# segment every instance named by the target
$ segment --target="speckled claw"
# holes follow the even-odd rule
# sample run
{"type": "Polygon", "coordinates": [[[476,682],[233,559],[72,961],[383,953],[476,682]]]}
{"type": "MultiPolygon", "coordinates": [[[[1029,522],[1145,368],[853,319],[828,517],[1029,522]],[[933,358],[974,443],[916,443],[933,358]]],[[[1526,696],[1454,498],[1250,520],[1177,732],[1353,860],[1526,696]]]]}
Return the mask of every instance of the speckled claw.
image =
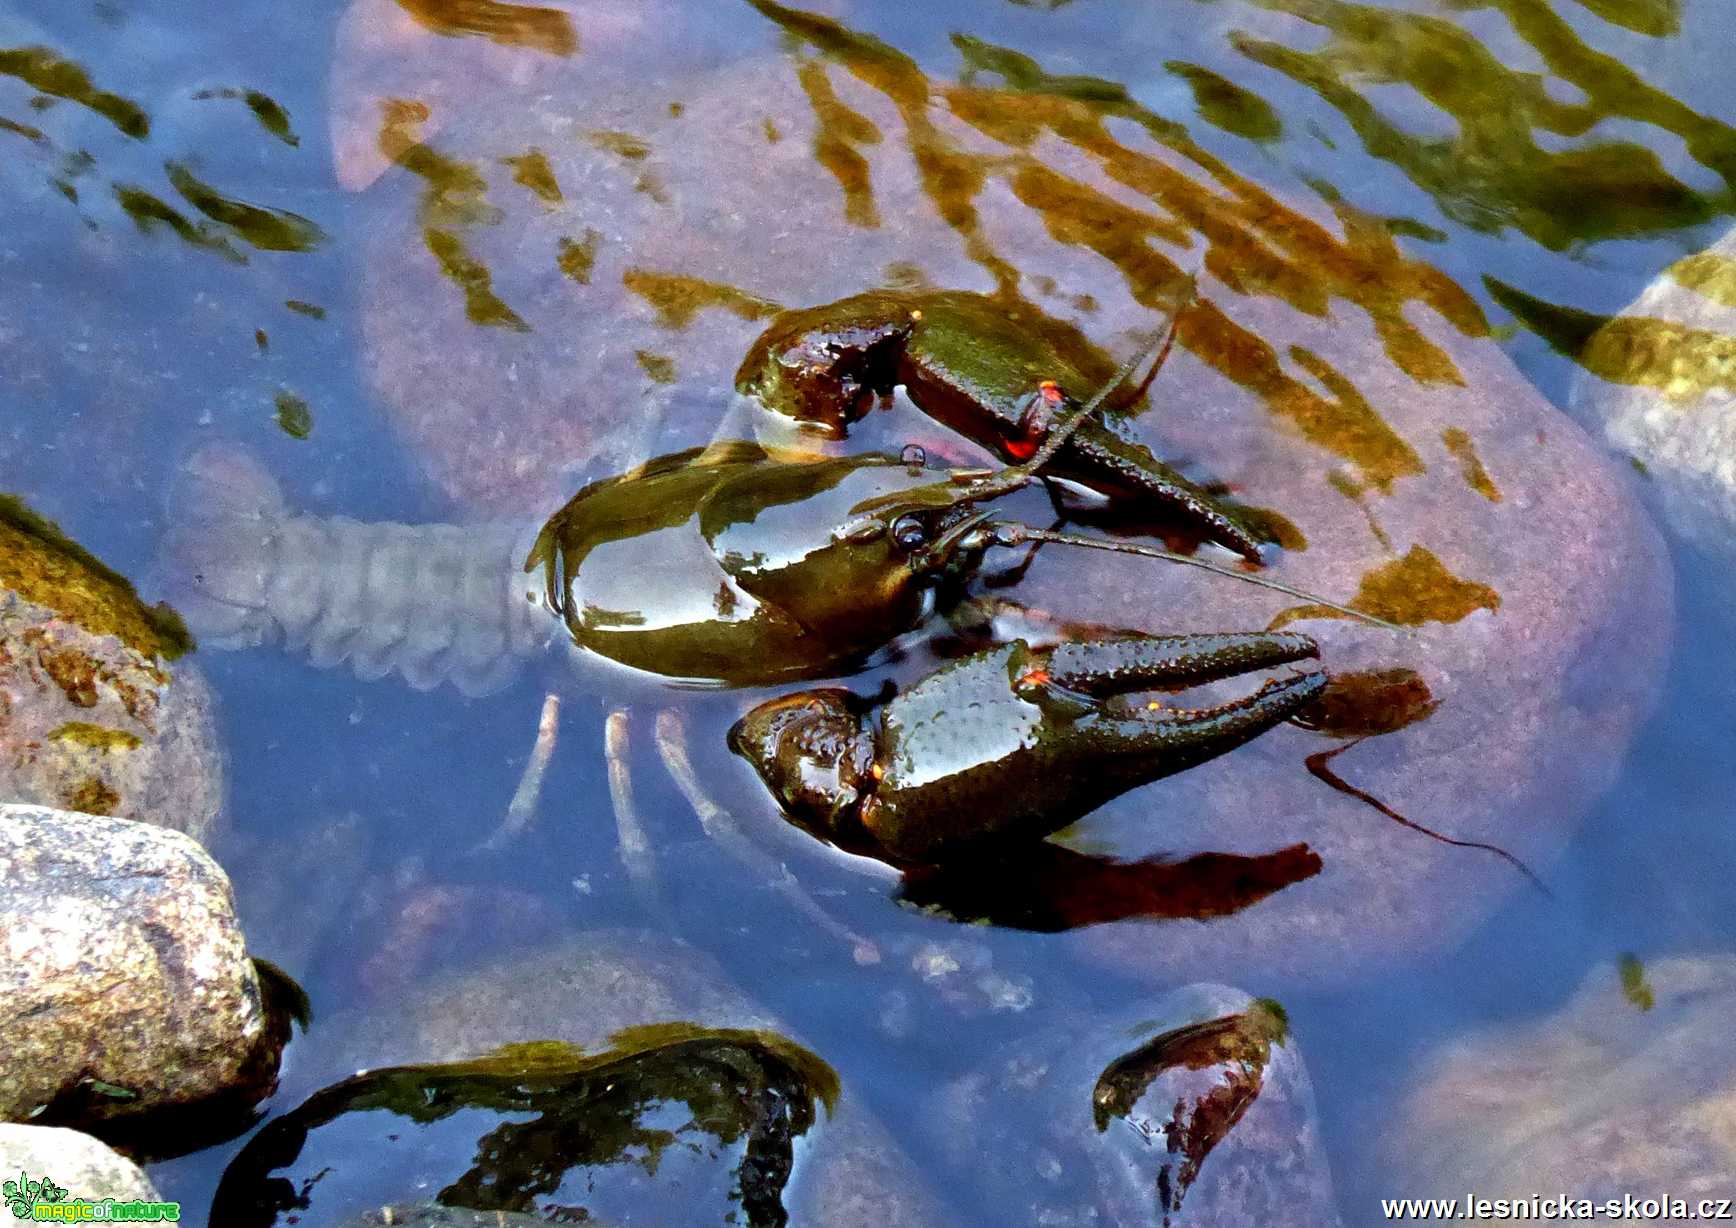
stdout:
{"type": "MultiPolygon", "coordinates": [[[[1014,464],[1024,464],[1042,446],[1050,424],[1099,388],[1114,411],[1136,404],[1174,338],[1175,320],[1144,380],[1126,386],[1121,373],[1110,378],[1105,358],[1075,328],[1044,316],[1026,303],[957,291],[910,293],[876,291],[824,305],[781,313],[751,347],[736,376],[736,388],[772,411],[835,439],[899,385],[922,412],[1014,464]]],[[[1044,468],[1044,473],[1075,482],[1129,509],[1156,509],[1253,563],[1260,564],[1264,539],[1235,509],[1164,463],[1114,417],[1083,420],[1044,468]]]]}
{"type": "Polygon", "coordinates": [[[1157,697],[1164,692],[1280,667],[1318,656],[1315,641],[1297,633],[1241,633],[1086,640],[1041,651],[1020,640],[950,663],[875,710],[845,690],[805,691],[761,704],[731,730],[731,747],[751,760],[794,822],[842,846],[902,864],[937,864],[990,842],[1043,839],[1122,793],[1231,751],[1293,715],[1321,693],[1327,680],[1319,669],[1292,673],[1230,700],[1193,707],[1157,697]]]}

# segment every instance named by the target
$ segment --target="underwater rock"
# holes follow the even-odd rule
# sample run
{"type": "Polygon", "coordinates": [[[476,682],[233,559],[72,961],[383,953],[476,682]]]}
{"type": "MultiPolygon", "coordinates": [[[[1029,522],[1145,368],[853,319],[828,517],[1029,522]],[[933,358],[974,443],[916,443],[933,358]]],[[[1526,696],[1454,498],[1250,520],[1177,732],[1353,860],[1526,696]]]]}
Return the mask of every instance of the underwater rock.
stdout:
{"type": "Polygon", "coordinates": [[[134,818],[186,833],[205,843],[212,837],[222,799],[222,761],[213,726],[211,692],[201,675],[182,656],[192,643],[172,610],[144,606],[128,583],[11,496],[0,496],[0,800],[134,818]]]}
{"type": "Polygon", "coordinates": [[[1061,1030],[1066,1035],[1013,1043],[939,1094],[933,1122],[937,1150],[968,1180],[982,1183],[982,1198],[1017,1222],[1150,1228],[1166,1225],[1293,1225],[1297,1228],[1323,1228],[1340,1223],[1308,1073],[1279,1005],[1221,985],[1198,984],[1177,991],[1133,1015],[1061,1030]]]}
{"type": "Polygon", "coordinates": [[[780,305],[823,301],[853,292],[887,268],[921,261],[924,277],[988,289],[925,201],[916,166],[907,159],[875,175],[871,226],[846,223],[836,181],[813,160],[810,92],[825,86],[756,57],[710,67],[715,52],[689,33],[695,16],[672,5],[640,6],[631,17],[643,26],[629,41],[614,41],[609,27],[622,20],[612,6],[585,3],[569,11],[582,50],[568,59],[484,40],[443,38],[409,24],[392,0],[356,0],[339,29],[331,119],[339,180],[351,186],[379,181],[361,290],[366,367],[388,414],[435,482],[460,502],[493,514],[547,515],[578,487],[577,475],[601,476],[657,453],[708,440],[730,402],[730,376],[764,322],[780,305]]]}
{"type": "Polygon", "coordinates": [[[273,1088],[283,1036],[265,1006],[259,980],[235,918],[227,876],[189,836],[146,824],[32,806],[6,805],[0,807],[0,1048],[0,1118],[54,1124],[120,1126],[167,1111],[216,1119],[247,1110],[273,1088]]]}
{"type": "Polygon", "coordinates": [[[1573,390],[1574,405],[1590,420],[1602,420],[1610,442],[1640,466],[1672,529],[1700,546],[1728,559],[1736,538],[1736,229],[1704,251],[1669,265],[1628,307],[1592,332],[1578,356],[1582,368],[1573,390]]]}
{"type": "MultiPolygon", "coordinates": [[[[281,1103],[295,1104],[327,1094],[323,1088],[380,1067],[431,1066],[542,1055],[552,1062],[600,1063],[698,1038],[745,1037],[806,1053],[798,1039],[786,1039],[778,1023],[746,1001],[701,954],[649,934],[625,932],[590,934],[571,944],[471,973],[434,977],[366,1010],[348,1011],[317,1024],[284,1086],[281,1103]]],[[[791,1224],[866,1225],[890,1223],[919,1225],[945,1222],[922,1180],[849,1086],[844,1086],[800,1139],[801,1159],[778,1201],[791,1224]]],[[[478,1153],[475,1139],[452,1143],[445,1156],[460,1168],[428,1177],[443,1184],[455,1180],[478,1153]]],[[[678,1217],[682,1223],[722,1222],[728,1206],[695,1205],[678,1217]]],[[[680,1191],[653,1186],[658,1200],[691,1195],[708,1185],[683,1183],[680,1191]]],[[[404,1198],[414,1191],[368,1188],[376,1206],[404,1198]]],[[[384,1153],[369,1150],[369,1172],[377,1173],[384,1153]]],[[[337,1191],[335,1176],[324,1188],[337,1191]]]]}
{"type": "Polygon", "coordinates": [[[49,1177],[68,1191],[68,1197],[96,1202],[109,1198],[119,1201],[161,1201],[161,1196],[145,1173],[133,1162],[120,1155],[99,1140],[81,1132],[65,1128],[0,1122],[0,1174],[28,1173],[32,1178],[49,1177]]]}
{"type": "Polygon", "coordinates": [[[253,947],[299,977],[316,981],[346,1003],[365,1003],[396,994],[433,973],[453,971],[456,962],[467,966],[504,952],[540,946],[566,930],[564,913],[544,896],[519,886],[508,889],[454,880],[434,871],[422,857],[411,855],[374,865],[369,819],[351,812],[266,838],[238,836],[225,841],[224,863],[238,887],[238,907],[253,947]]]}
{"type": "MultiPolygon", "coordinates": [[[[1471,339],[1417,312],[1417,331],[1451,375],[1419,380],[1386,360],[1379,325],[1340,308],[1306,321],[1270,298],[1236,301],[1237,320],[1262,336],[1289,334],[1296,371],[1334,390],[1329,419],[1306,416],[1260,430],[1261,399],[1178,351],[1162,376],[1178,410],[1164,416],[1174,454],[1202,457],[1248,502],[1277,510],[1307,543],[1276,554],[1267,575],[1402,624],[1403,634],[1364,625],[1259,589],[1184,569],[1105,556],[1038,558],[1018,590],[1020,599],[1112,625],[1159,632],[1281,627],[1314,635],[1329,673],[1366,694],[1332,702],[1308,728],[1282,727],[1230,755],[1110,803],[1070,833],[1094,850],[1180,859],[1204,853],[1257,855],[1305,840],[1321,870],[1238,912],[1197,923],[1105,925],[1069,939],[1116,966],[1167,978],[1259,970],[1314,983],[1364,975],[1456,944],[1513,893],[1537,890],[1588,809],[1613,783],[1635,730],[1659,696],[1672,630],[1669,560],[1624,471],[1525,381],[1492,341],[1471,339]],[[1225,418],[1255,431],[1244,448],[1226,447],[1225,418]]],[[[1227,342],[1221,323],[1200,326],[1227,342]]]]}
{"type": "Polygon", "coordinates": [[[1489,1198],[1562,1197],[1620,1201],[1624,1196],[1725,1199],[1736,1186],[1736,1056],[1729,1043],[1731,1010],[1736,1004],[1736,958],[1718,956],[1671,957],[1643,964],[1631,957],[1594,968],[1571,999],[1549,1016],[1500,1023],[1444,1045],[1423,1059],[1382,1135],[1380,1186],[1414,1197],[1463,1196],[1470,1191],[1489,1198]]]}

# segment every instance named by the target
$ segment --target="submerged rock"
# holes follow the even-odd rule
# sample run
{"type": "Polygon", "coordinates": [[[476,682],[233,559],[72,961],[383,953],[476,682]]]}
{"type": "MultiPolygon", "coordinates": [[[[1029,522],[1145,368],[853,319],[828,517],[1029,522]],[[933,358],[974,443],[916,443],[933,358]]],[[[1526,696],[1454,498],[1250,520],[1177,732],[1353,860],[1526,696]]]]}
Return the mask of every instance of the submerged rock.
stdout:
{"type": "MultiPolygon", "coordinates": [[[[635,1205],[680,1206],[679,1223],[722,1223],[737,1195],[706,1199],[716,1184],[678,1151],[655,1161],[642,1150],[666,1127],[687,1138],[674,1115],[687,1111],[673,1102],[647,1118],[631,1087],[641,1075],[679,1075],[700,1050],[735,1072],[786,1066],[804,1071],[817,1103],[812,1124],[796,1132],[800,1163],[778,1180],[772,1199],[742,1222],[837,1225],[928,1224],[944,1221],[918,1175],[849,1086],[837,1087],[828,1067],[728,985],[718,970],[695,952],[643,933],[602,933],[542,955],[466,975],[438,977],[403,992],[390,1004],[338,1016],[314,1029],[283,1098],[303,1106],[266,1127],[274,1143],[237,1159],[231,1191],[268,1188],[240,1171],[263,1157],[270,1165],[301,1147],[301,1129],[318,1144],[315,1118],[326,1119],[325,1105],[418,1103],[420,1094],[394,1098],[379,1089],[448,1081],[426,1104],[445,1105],[461,1083],[478,1095],[511,1098],[514,1074],[538,1070],[575,1088],[607,1073],[591,1092],[599,1120],[574,1111],[571,1128],[592,1139],[639,1140],[627,1153],[604,1147],[589,1159],[599,1215],[606,1222],[617,1214],[614,1197],[635,1205]],[[613,1105],[605,1091],[622,1088],[613,1105]]],[[[349,1151],[309,1144],[303,1161],[317,1166],[335,1157],[340,1171],[314,1192],[330,1196],[335,1214],[352,1214],[421,1192],[399,1174],[412,1173],[444,1190],[478,1163],[511,1156],[506,1143],[480,1141],[473,1135],[432,1142],[398,1167],[387,1159],[406,1151],[383,1138],[345,1143],[349,1151]],[[359,1153],[363,1163],[351,1173],[343,1161],[359,1153]]],[[[535,1189],[517,1189],[530,1203],[485,1201],[492,1184],[454,1189],[442,1202],[519,1213],[548,1199],[588,1201],[556,1173],[535,1189]]],[[[753,1103],[763,1122],[781,1121],[788,1095],[761,1090],[741,1100],[726,1092],[718,1105],[753,1103]]],[[[729,1145],[714,1149],[728,1160],[738,1134],[713,1112],[705,1126],[729,1145]]],[[[545,1126],[558,1132],[558,1091],[536,1107],[545,1126]]]]}
{"type": "Polygon", "coordinates": [[[68,1197],[93,1202],[105,1200],[158,1202],[162,1197],[139,1166],[120,1155],[99,1140],[81,1132],[65,1128],[0,1122],[0,1173],[11,1174],[25,1173],[34,1180],[46,1176],[68,1191],[68,1197]]]}
{"type": "Polygon", "coordinates": [[[1611,444],[1631,457],[1650,480],[1672,528],[1697,544],[1728,558],[1736,533],[1736,230],[1732,230],[1703,252],[1679,260],[1663,271],[1625,310],[1599,325],[1576,355],[1584,369],[1574,386],[1574,402],[1586,417],[1602,421],[1611,444]]]}
{"type": "Polygon", "coordinates": [[[1165,372],[1165,394],[1212,411],[1169,416],[1174,453],[1207,457],[1246,501],[1277,509],[1307,542],[1276,557],[1269,575],[1404,625],[1403,634],[1364,626],[1251,586],[1107,557],[1038,559],[1020,596],[1118,624],[1168,631],[1282,627],[1311,633],[1347,701],[1325,704],[1309,729],[1279,728],[1249,747],[1107,806],[1078,830],[1082,838],[1125,854],[1265,853],[1305,840],[1321,870],[1236,913],[1200,925],[1104,927],[1079,939],[1118,965],[1221,975],[1224,968],[1269,969],[1306,981],[1360,974],[1457,943],[1513,893],[1536,890],[1591,805],[1612,785],[1635,729],[1658,697],[1668,656],[1673,588],[1662,546],[1624,474],[1568,418],[1544,401],[1490,341],[1466,338],[1419,314],[1417,327],[1443,368],[1432,380],[1405,373],[1382,355],[1381,326],[1337,312],[1306,322],[1268,298],[1237,302],[1237,320],[1262,336],[1292,337],[1291,360],[1331,390],[1334,424],[1310,440],[1317,418],[1305,416],[1261,433],[1244,451],[1225,447],[1213,418],[1258,419],[1259,399],[1183,356],[1165,372]],[[1429,831],[1406,827],[1372,802],[1429,831]]]}
{"type": "Polygon", "coordinates": [[[970,1181],[981,1183],[982,1198],[1016,1221],[1058,1226],[1271,1225],[1323,1228],[1340,1223],[1309,1078],[1280,1006],[1223,986],[1195,985],[1177,991],[1132,1018],[1096,1020],[1062,1038],[1014,1043],[943,1092],[933,1119],[938,1149],[970,1181]]]}
{"type": "Polygon", "coordinates": [[[130,821],[30,806],[0,805],[0,953],[0,1119],[132,1128],[149,1115],[171,1112],[215,1120],[246,1111],[273,1088],[284,1035],[270,1016],[234,914],[230,884],[224,873],[192,839],[180,833],[130,821]]]}
{"type": "MultiPolygon", "coordinates": [[[[1478,1195],[1491,1198],[1562,1197],[1603,1200],[1665,1195],[1688,1200],[1727,1198],[1736,1184],[1736,1054],[1729,1043],[1731,1011],[1736,1007],[1736,958],[1712,956],[1668,958],[1642,965],[1632,958],[1593,969],[1575,995],[1550,1016],[1499,1024],[1447,1044],[1424,1059],[1382,1137],[1380,1185],[1416,1197],[1478,1195]]],[[[1619,1222],[1652,1222],[1659,1217],[1633,1215],[1619,1222]]]]}
{"type": "Polygon", "coordinates": [[[238,837],[225,842],[224,863],[238,887],[239,908],[254,948],[346,1003],[366,1003],[395,995],[433,973],[452,971],[455,962],[471,965],[493,955],[539,946],[566,930],[564,913],[544,896],[519,886],[508,889],[454,880],[434,871],[422,856],[409,855],[376,864],[371,846],[380,825],[351,813],[299,826],[292,835],[263,839],[238,837]]]}
{"type": "Polygon", "coordinates": [[[138,819],[209,840],[222,802],[222,762],[213,727],[211,692],[202,677],[182,656],[192,643],[172,610],[144,606],[128,583],[11,496],[0,496],[0,799],[138,819]]]}

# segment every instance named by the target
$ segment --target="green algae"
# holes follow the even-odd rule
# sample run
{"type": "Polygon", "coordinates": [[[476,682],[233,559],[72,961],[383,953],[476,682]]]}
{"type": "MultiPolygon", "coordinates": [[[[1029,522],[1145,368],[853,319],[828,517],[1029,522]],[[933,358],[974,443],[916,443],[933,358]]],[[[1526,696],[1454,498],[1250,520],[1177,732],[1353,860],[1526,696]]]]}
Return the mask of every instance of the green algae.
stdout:
{"type": "Polygon", "coordinates": [[[1618,961],[1618,973],[1623,997],[1641,1013],[1649,1011],[1655,1006],[1655,992],[1647,981],[1642,961],[1633,953],[1624,953],[1618,961]]]}
{"type": "MultiPolygon", "coordinates": [[[[1229,1089],[1231,1103],[1246,1104],[1258,1095],[1274,1044],[1283,1047],[1290,1033],[1287,1011],[1273,998],[1252,1000],[1245,1011],[1192,1023],[1165,1031],[1107,1065],[1098,1078],[1091,1095],[1093,1122],[1098,1132],[1106,1132],[1114,1121],[1127,1117],[1159,1076],[1172,1069],[1200,1071],[1222,1066],[1224,1086],[1201,1100],[1195,1111],[1204,1119],[1215,1101],[1229,1089]]],[[[1203,1145],[1207,1151],[1217,1138],[1211,1135],[1203,1145]]],[[[1226,1131],[1236,1118],[1232,1115],[1221,1131],[1226,1131]]],[[[1188,1139],[1193,1147],[1200,1148],[1199,1138],[1188,1139]]]]}
{"type": "Polygon", "coordinates": [[[579,50],[578,36],[568,13],[558,9],[503,3],[498,0],[396,0],[400,8],[425,29],[445,37],[479,36],[504,46],[525,48],[560,57],[569,57],[579,50]]]}
{"type": "Polygon", "coordinates": [[[1685,258],[1672,264],[1665,272],[1674,281],[1704,298],[1725,307],[1736,308],[1736,258],[1709,251],[1685,258]]]}
{"type": "Polygon", "coordinates": [[[1382,218],[1381,221],[1391,235],[1417,239],[1421,241],[1438,244],[1446,243],[1450,237],[1447,232],[1408,217],[1395,216],[1382,218]]]}
{"type": "Polygon", "coordinates": [[[857,146],[876,144],[881,140],[881,131],[869,120],[837,99],[822,63],[810,59],[798,67],[798,78],[817,120],[812,149],[815,160],[836,179],[845,196],[845,217],[848,222],[862,228],[878,228],[881,223],[874,199],[868,163],[857,146]]]}
{"type": "Polygon", "coordinates": [[[663,384],[673,383],[675,377],[675,364],[673,358],[644,350],[636,350],[635,355],[641,368],[654,383],[663,384]]]}
{"type": "Polygon", "coordinates": [[[316,320],[324,320],[327,315],[326,309],[318,305],[303,300],[293,299],[285,299],[284,306],[290,310],[316,320]]]}
{"type": "Polygon", "coordinates": [[[656,309],[658,323],[663,327],[677,330],[687,327],[699,312],[709,309],[726,310],[745,320],[753,321],[770,317],[783,309],[778,303],[729,285],[683,275],[657,273],[633,267],[623,273],[623,285],[656,309]]]}
{"type": "Polygon", "coordinates": [[[313,424],[311,409],[305,400],[287,390],[281,389],[274,396],[275,420],[280,428],[294,439],[305,440],[310,436],[313,424]]]}
{"type": "Polygon", "coordinates": [[[65,722],[49,733],[49,739],[106,751],[130,751],[138,748],[142,743],[140,738],[132,733],[82,721],[65,722]]]}
{"type": "Polygon", "coordinates": [[[91,776],[69,786],[61,793],[60,802],[65,809],[100,816],[112,815],[120,804],[121,798],[118,792],[97,777],[91,776]]]}
{"type": "Polygon", "coordinates": [[[557,178],[547,157],[540,149],[531,148],[521,155],[502,158],[501,163],[513,170],[513,179],[546,204],[555,205],[562,203],[563,197],[557,178]]]}
{"type": "Polygon", "coordinates": [[[1495,299],[1556,351],[1601,378],[1615,383],[1656,388],[1675,401],[1686,401],[1712,391],[1736,391],[1736,336],[1714,330],[1695,328],[1655,317],[1608,316],[1542,300],[1488,276],[1483,279],[1495,299]]]}
{"type": "Polygon", "coordinates": [[[191,96],[196,100],[221,99],[234,99],[242,101],[264,130],[288,146],[299,147],[300,138],[294,133],[288,111],[269,96],[260,91],[250,89],[222,88],[200,90],[191,96]]]}
{"type": "Polygon", "coordinates": [[[1460,428],[1452,427],[1443,430],[1441,437],[1444,445],[1460,464],[1462,474],[1468,486],[1491,502],[1499,503],[1502,497],[1476,452],[1470,435],[1460,428]]]}
{"type": "Polygon", "coordinates": [[[388,160],[422,179],[425,184],[418,208],[424,242],[442,274],[456,285],[464,298],[466,318],[478,325],[528,333],[530,326],[494,292],[492,271],[471,252],[460,231],[471,227],[495,225],[502,219],[501,211],[487,201],[488,182],[475,167],[448,156],[421,141],[420,128],[432,115],[425,102],[390,98],[382,103],[382,122],[377,144],[388,160]]]}
{"type": "Polygon", "coordinates": [[[1413,669],[1398,667],[1380,670],[1331,673],[1326,690],[1293,719],[1298,726],[1331,736],[1357,738],[1389,734],[1428,718],[1441,706],[1424,679],[1413,669]]]}
{"type": "Polygon", "coordinates": [[[782,1222],[782,1195],[799,1153],[788,1145],[815,1126],[821,1109],[835,1115],[840,1092],[838,1075],[820,1056],[771,1031],[704,1028],[683,1022],[626,1029],[611,1037],[611,1050],[593,1055],[566,1041],[544,1040],[507,1045],[472,1060],[368,1069],[325,1088],[264,1127],[230,1163],[212,1204],[212,1222],[229,1223],[265,1207],[267,1214],[309,1205],[283,1173],[302,1156],[306,1143],[328,1124],[350,1116],[349,1129],[399,1130],[392,1118],[428,1125],[461,1115],[459,1128],[479,1131],[474,1154],[442,1184],[441,1201],[459,1206],[540,1205],[568,1170],[627,1164],[655,1175],[668,1149],[718,1156],[721,1147],[741,1148],[727,1197],[737,1208],[725,1220],[768,1225],[782,1222]],[[668,1116],[677,1106],[687,1109],[687,1125],[668,1116]],[[376,1125],[363,1127],[353,1114],[371,1114],[376,1125]]]}
{"type": "Polygon", "coordinates": [[[227,237],[213,227],[193,221],[154,195],[136,186],[116,183],[113,187],[114,198],[142,234],[149,234],[160,228],[165,228],[190,245],[213,253],[232,263],[247,264],[247,257],[231,243],[227,237]]]}
{"type": "Polygon", "coordinates": [[[253,205],[227,196],[194,175],[185,164],[170,162],[165,164],[165,172],[172,185],[199,212],[233,231],[247,243],[262,250],[301,252],[313,251],[325,241],[324,231],[311,220],[287,211],[253,205]]]}
{"type": "Polygon", "coordinates": [[[137,103],[119,95],[97,89],[81,66],[48,48],[35,47],[0,48],[0,74],[16,77],[45,95],[75,102],[106,118],[127,136],[141,140],[149,136],[150,124],[147,114],[137,103]]]}
{"type": "Polygon", "coordinates": [[[492,291],[492,275],[487,266],[470,255],[462,241],[455,233],[430,227],[424,230],[425,242],[445,275],[458,285],[464,295],[466,316],[472,323],[522,332],[530,332],[530,326],[492,291]]]}
{"type": "Polygon", "coordinates": [[[1192,90],[1201,117],[1214,126],[1238,136],[1261,143],[1277,140],[1282,136],[1282,124],[1275,110],[1263,98],[1206,68],[1181,61],[1172,60],[1165,63],[1166,70],[1186,81],[1192,90]]]}
{"type": "Polygon", "coordinates": [[[596,229],[587,228],[581,238],[562,236],[558,243],[557,265],[565,276],[579,285],[589,285],[594,269],[597,250],[602,237],[596,229]]]}
{"type": "Polygon", "coordinates": [[[425,189],[419,203],[419,217],[426,226],[446,227],[493,225],[502,218],[499,210],[487,202],[488,181],[472,166],[443,154],[421,141],[420,128],[432,115],[427,105],[415,100],[391,99],[382,102],[382,122],[378,140],[379,149],[390,161],[423,180],[425,189]]]}
{"type": "Polygon", "coordinates": [[[47,139],[45,134],[41,129],[0,116],[0,131],[12,132],[34,143],[46,143],[47,139]]]}
{"type": "Polygon", "coordinates": [[[591,143],[598,148],[632,162],[642,161],[648,157],[651,151],[649,143],[642,138],[626,132],[598,129],[590,131],[587,135],[591,143]]]}
{"type": "MultiPolygon", "coordinates": [[[[1421,546],[1413,546],[1405,556],[1373,569],[1363,577],[1357,593],[1348,603],[1352,608],[1404,626],[1419,626],[1427,622],[1456,623],[1481,608],[1494,612],[1501,606],[1499,593],[1488,585],[1460,578],[1449,571],[1434,553],[1421,546]]],[[[1346,616],[1326,606],[1306,605],[1280,611],[1269,626],[1273,631],[1300,619],[1320,617],[1342,618],[1346,616]]]]}
{"type": "Polygon", "coordinates": [[[1681,0],[1576,0],[1580,5],[1607,22],[1656,38],[1670,37],[1680,31],[1681,0]]]}

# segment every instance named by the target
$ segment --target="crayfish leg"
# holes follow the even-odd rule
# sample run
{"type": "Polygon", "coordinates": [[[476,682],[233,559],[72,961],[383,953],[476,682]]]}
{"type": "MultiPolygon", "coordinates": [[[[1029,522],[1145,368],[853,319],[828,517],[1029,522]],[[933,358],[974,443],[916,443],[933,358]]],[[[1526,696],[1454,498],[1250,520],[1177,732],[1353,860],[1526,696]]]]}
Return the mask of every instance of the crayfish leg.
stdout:
{"type": "Polygon", "coordinates": [[[688,757],[685,725],[679,713],[669,708],[658,713],[655,730],[656,745],[666,770],[695,813],[705,833],[759,879],[777,891],[795,910],[818,928],[850,946],[855,963],[867,965],[880,963],[880,953],[874,941],[855,933],[825,911],[804,889],[784,864],[749,839],[734,816],[714,800],[701,785],[688,757]]]}
{"type": "Polygon", "coordinates": [[[651,912],[661,912],[661,900],[655,858],[649,837],[634,801],[630,757],[630,714],[624,710],[614,710],[605,720],[604,747],[611,801],[616,821],[619,855],[635,892],[651,912]]]}
{"type": "Polygon", "coordinates": [[[558,695],[551,692],[545,696],[532,749],[502,823],[488,839],[477,847],[481,850],[498,850],[528,829],[534,821],[541,796],[543,780],[555,747],[558,734],[560,701],[558,695]]]}

